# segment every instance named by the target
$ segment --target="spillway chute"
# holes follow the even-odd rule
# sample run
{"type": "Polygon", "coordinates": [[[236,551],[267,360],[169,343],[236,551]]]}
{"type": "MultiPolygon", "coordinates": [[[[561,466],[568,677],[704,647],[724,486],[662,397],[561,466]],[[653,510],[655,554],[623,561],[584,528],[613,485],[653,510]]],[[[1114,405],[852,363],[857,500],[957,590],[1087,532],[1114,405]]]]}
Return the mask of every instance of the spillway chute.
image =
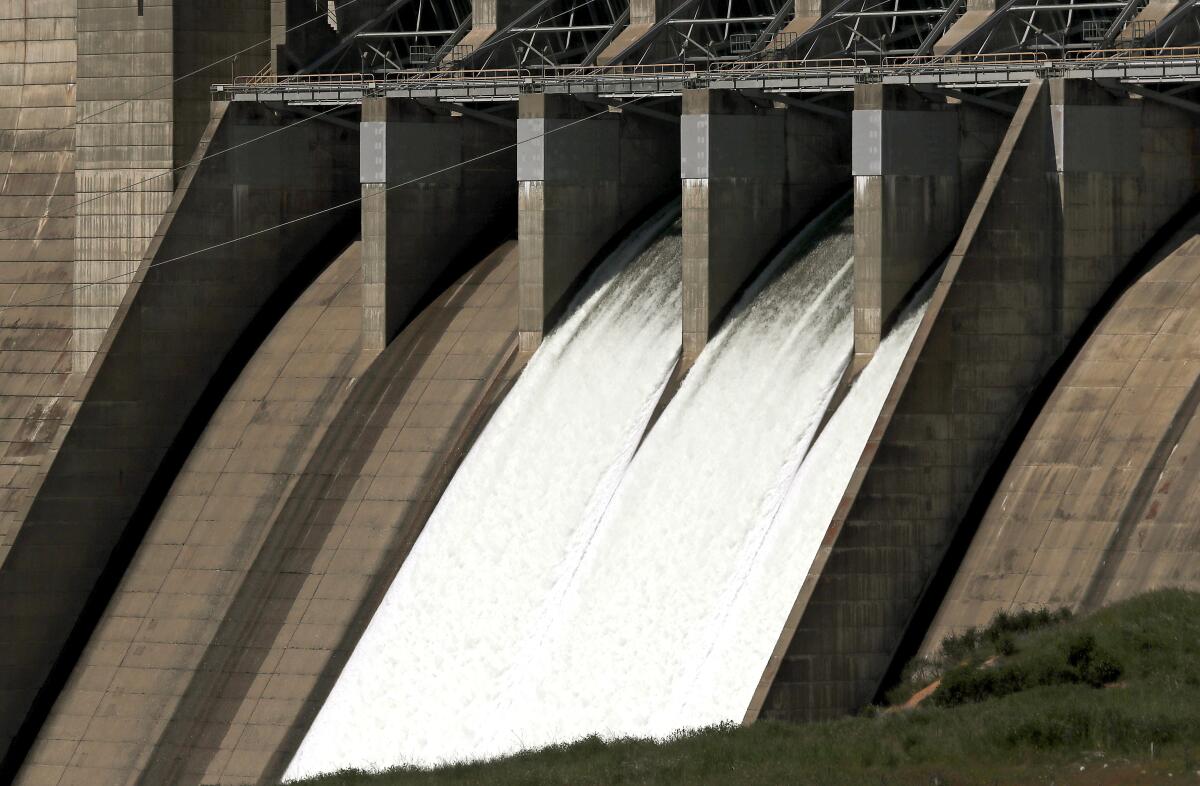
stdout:
{"type": "MultiPolygon", "coordinates": [[[[678,356],[680,238],[670,229],[633,260],[629,243],[596,273],[564,324],[546,339],[455,477],[288,771],[289,779],[354,766],[430,765],[488,758],[597,734],[608,737],[664,737],[682,730],[741,720],[919,322],[924,295],[906,312],[829,419],[825,418],[852,351],[853,228],[849,219],[829,222],[811,242],[791,244],[748,290],[726,325],[707,347],[644,442],[641,436],[678,356]]],[[[661,216],[638,234],[645,241],[664,226],[661,216]]]]}
{"type": "Polygon", "coordinates": [[[380,767],[403,763],[430,764],[497,755],[542,742],[519,733],[529,719],[498,714],[521,684],[513,669],[541,617],[543,605],[568,563],[591,511],[601,509],[634,450],[678,353],[681,238],[673,224],[679,212],[678,202],[660,212],[622,244],[595,272],[561,325],[546,338],[462,464],[381,605],[287,771],[287,780],[350,766],[380,767]]]}

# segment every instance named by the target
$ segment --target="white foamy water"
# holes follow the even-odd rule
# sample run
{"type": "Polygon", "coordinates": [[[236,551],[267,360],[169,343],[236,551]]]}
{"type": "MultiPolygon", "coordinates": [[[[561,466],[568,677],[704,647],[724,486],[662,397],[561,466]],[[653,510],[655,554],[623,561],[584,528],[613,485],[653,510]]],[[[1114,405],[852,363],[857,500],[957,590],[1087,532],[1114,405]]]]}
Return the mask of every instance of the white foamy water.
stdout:
{"type": "Polygon", "coordinates": [[[680,730],[742,720],[776,641],[864,448],[926,308],[929,286],[902,316],[814,442],[812,438],[850,351],[849,294],[846,290],[846,239],[834,234],[767,288],[703,357],[630,466],[600,526],[542,659],[541,691],[553,700],[562,740],[594,732],[607,736],[662,737],[680,730]]]}
{"type": "Polygon", "coordinates": [[[594,733],[610,736],[663,736],[680,729],[742,718],[765,661],[758,654],[773,647],[782,619],[764,613],[771,600],[758,590],[780,588],[760,570],[782,500],[809,446],[852,351],[852,223],[847,219],[799,259],[778,260],[782,271],[761,291],[752,293],[701,356],[631,464],[540,647],[543,654],[536,664],[538,688],[549,707],[562,708],[547,719],[561,740],[594,733]]]}
{"type": "MultiPolygon", "coordinates": [[[[794,543],[772,550],[788,556],[773,563],[766,570],[783,572],[798,590],[855,469],[927,308],[934,284],[941,276],[936,272],[914,299],[882,342],[868,365],[864,368],[814,444],[791,485],[779,513],[779,519],[800,536],[794,543]],[[798,562],[804,562],[804,571],[795,570],[798,562]]],[[[794,591],[787,601],[789,609],[795,596],[794,591]]]]}
{"type": "Polygon", "coordinates": [[[679,352],[681,241],[677,228],[663,233],[679,213],[678,203],[644,226],[602,266],[559,329],[548,335],[454,477],[331,692],[285,775],[287,781],[346,767],[379,768],[401,764],[429,764],[495,755],[548,741],[524,733],[538,725],[542,704],[513,700],[509,675],[543,617],[545,601],[562,582],[564,556],[580,546],[579,526],[599,517],[633,454],[679,352]]]}
{"type": "Polygon", "coordinates": [[[851,234],[848,220],[794,262],[784,254],[709,345],[640,449],[636,446],[677,354],[679,321],[679,238],[664,239],[622,274],[602,279],[562,328],[548,338],[458,472],[288,771],[289,779],[350,766],[366,768],[486,758],[590,735],[660,737],[684,729],[741,719],[924,312],[925,296],[903,316],[814,441],[851,351],[851,234]]]}

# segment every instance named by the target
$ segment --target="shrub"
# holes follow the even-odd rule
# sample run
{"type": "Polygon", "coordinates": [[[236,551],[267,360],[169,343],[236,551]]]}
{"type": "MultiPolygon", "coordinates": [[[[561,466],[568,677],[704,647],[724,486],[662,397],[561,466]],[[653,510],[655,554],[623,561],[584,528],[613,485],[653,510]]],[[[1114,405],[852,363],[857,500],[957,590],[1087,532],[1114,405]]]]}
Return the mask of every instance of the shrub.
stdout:
{"type": "MultiPolygon", "coordinates": [[[[955,668],[945,674],[938,689],[930,699],[938,706],[954,706],[997,698],[1035,687],[1065,684],[1084,684],[1099,688],[1120,678],[1123,669],[1115,657],[1101,649],[1092,634],[1080,634],[1068,640],[1064,646],[1053,647],[1049,651],[1032,653],[1026,658],[1020,658],[989,668],[968,663],[955,668]]],[[[1008,646],[1015,652],[1015,642],[1008,646]]]]}

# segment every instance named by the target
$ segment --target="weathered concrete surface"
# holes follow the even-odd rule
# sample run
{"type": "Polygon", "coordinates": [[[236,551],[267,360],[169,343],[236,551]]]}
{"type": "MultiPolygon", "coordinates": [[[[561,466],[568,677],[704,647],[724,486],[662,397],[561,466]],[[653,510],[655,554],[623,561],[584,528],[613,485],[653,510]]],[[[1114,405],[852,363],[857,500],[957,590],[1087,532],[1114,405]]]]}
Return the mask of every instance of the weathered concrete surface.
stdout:
{"type": "MultiPolygon", "coordinates": [[[[204,390],[265,303],[298,268],[307,253],[342,217],[342,210],[230,244],[229,240],[347,200],[358,192],[352,168],[357,156],[357,140],[330,126],[306,124],[273,137],[272,144],[234,151],[189,169],[146,255],[95,361],[75,395],[49,449],[53,457],[27,495],[21,525],[0,571],[0,744],[5,750],[88,604],[104,602],[94,589],[113,549],[129,525],[204,390]]],[[[264,108],[250,105],[218,106],[195,159],[278,129],[280,121],[264,108]]]]}
{"type": "Polygon", "coordinates": [[[1154,46],[1153,28],[1181,4],[1178,0],[1151,0],[1139,10],[1134,17],[1115,37],[1115,42],[1128,46],[1136,43],[1146,46],[1154,46]],[[1148,32],[1152,35],[1150,41],[1144,44],[1138,43],[1138,36],[1148,32]]]}
{"type": "Polygon", "coordinates": [[[995,111],[954,103],[904,87],[878,84],[856,85],[853,126],[855,299],[854,303],[855,349],[851,373],[857,373],[870,360],[907,295],[953,243],[996,150],[1009,118],[995,111]]]}
{"type": "Polygon", "coordinates": [[[679,130],[672,122],[631,112],[606,111],[603,105],[564,95],[521,95],[518,124],[518,201],[520,260],[520,327],[522,351],[529,352],[539,346],[544,330],[553,324],[581,275],[607,244],[647,208],[671,195],[678,186],[679,130]]]}
{"type": "Polygon", "coordinates": [[[1161,105],[1113,99],[1088,83],[1032,84],[1025,94],[936,289],[933,298],[791,614],[747,717],[811,719],[835,717],[870,700],[985,473],[1032,392],[1122,264],[1197,191],[1200,169],[1192,119],[1161,105]]]}
{"type": "Polygon", "coordinates": [[[683,335],[682,368],[690,368],[751,274],[759,269],[769,252],[801,221],[816,214],[850,186],[850,157],[848,120],[755,104],[735,91],[698,89],[684,91],[681,130],[681,171],[683,195],[683,335]]]}
{"type": "MultiPolygon", "coordinates": [[[[328,12],[327,0],[269,0],[269,9],[265,4],[266,0],[243,4],[253,6],[269,16],[270,36],[269,67],[274,74],[281,75],[294,73],[313,64],[316,59],[331,50],[350,33],[384,13],[396,0],[356,0],[352,3],[340,0],[332,17],[328,12]]],[[[255,74],[259,70],[244,64],[236,70],[240,74],[255,74]]],[[[339,70],[354,70],[358,68],[357,56],[352,54],[346,59],[355,64],[339,70]]],[[[328,72],[336,70],[331,64],[321,70],[328,72]]],[[[227,51],[221,53],[221,57],[231,53],[227,51]]],[[[265,32],[256,42],[266,37],[265,32]]]]}
{"type": "Polygon", "coordinates": [[[517,250],[511,241],[478,264],[423,311],[382,354],[361,350],[359,243],[340,256],[291,308],[249,362],[213,416],[166,498],[21,774],[18,783],[171,784],[273,783],[282,773],[465,451],[506,387],[516,349],[517,250]]]}
{"type": "MultiPolygon", "coordinates": [[[[172,20],[173,46],[172,69],[172,124],[173,166],[177,168],[188,163],[210,119],[213,83],[223,81],[231,75],[260,73],[269,63],[268,39],[270,22],[270,11],[266,0],[205,0],[199,3],[186,0],[175,0],[172,20]]],[[[358,0],[353,7],[365,12],[370,4],[383,0],[358,0]]],[[[106,51],[112,53],[114,35],[105,35],[106,51]]],[[[150,38],[147,51],[159,52],[150,38]]],[[[142,0],[147,14],[151,3],[142,0]]],[[[177,173],[174,179],[177,183],[181,176],[177,173]]],[[[111,7],[113,0],[104,0],[111,7]]]]}
{"type": "Polygon", "coordinates": [[[823,15],[831,11],[837,4],[836,0],[797,0],[794,4],[794,14],[792,18],[776,35],[773,45],[777,47],[784,47],[795,41],[796,37],[809,31],[820,19],[823,15]]]}
{"type": "MultiPolygon", "coordinates": [[[[597,57],[597,64],[602,65],[611,64],[615,58],[650,31],[654,24],[663,19],[676,7],[680,4],[681,0],[630,0],[628,24],[597,57]]],[[[650,52],[646,53],[646,62],[672,61],[670,49],[670,35],[662,35],[650,48],[650,52]]]]}
{"type": "MultiPolygon", "coordinates": [[[[471,28],[459,43],[463,50],[469,52],[485,44],[499,29],[509,25],[534,5],[535,0],[472,0],[471,28]]],[[[511,47],[496,48],[494,65],[505,66],[512,64],[513,57],[511,47]]]]}
{"type": "Polygon", "coordinates": [[[46,459],[75,384],[70,353],[73,319],[75,160],[76,3],[72,0],[52,2],[0,4],[0,115],[0,311],[0,464],[0,565],[4,561],[19,528],[26,491],[37,482],[38,470],[46,459]]]}
{"type": "Polygon", "coordinates": [[[79,15],[76,180],[75,284],[82,285],[75,295],[73,370],[84,373],[93,359],[171,199],[179,174],[172,170],[188,162],[209,119],[210,85],[236,68],[254,74],[265,64],[268,18],[265,4],[238,0],[207,0],[203,3],[168,0],[79,0],[79,15]],[[236,64],[224,63],[208,70],[208,64],[246,48],[236,64]]]}
{"type": "Polygon", "coordinates": [[[998,611],[1034,607],[1068,607],[1083,611],[1161,586],[1200,587],[1200,541],[1196,536],[1200,422],[1196,415],[1200,397],[1200,221],[1195,221],[1173,238],[1145,273],[1122,295],[1083,347],[1038,416],[997,491],[925,639],[924,652],[935,651],[945,636],[968,626],[986,624],[998,611]]]}
{"type": "Polygon", "coordinates": [[[516,123],[508,126],[434,109],[409,99],[366,98],[363,103],[360,179],[362,183],[364,297],[363,301],[364,347],[377,350],[386,346],[449,270],[457,269],[460,255],[471,250],[482,236],[496,236],[498,226],[510,231],[515,221],[516,123]]]}
{"type": "MultiPolygon", "coordinates": [[[[934,54],[941,55],[955,50],[963,41],[980,27],[992,14],[995,10],[1004,4],[1004,0],[967,0],[966,12],[958,18],[935,44],[933,48],[934,54]]],[[[1010,28],[1001,26],[993,31],[987,46],[983,51],[998,51],[1015,43],[1015,38],[1010,28]]],[[[973,45],[968,51],[978,51],[978,45],[973,45]]]]}

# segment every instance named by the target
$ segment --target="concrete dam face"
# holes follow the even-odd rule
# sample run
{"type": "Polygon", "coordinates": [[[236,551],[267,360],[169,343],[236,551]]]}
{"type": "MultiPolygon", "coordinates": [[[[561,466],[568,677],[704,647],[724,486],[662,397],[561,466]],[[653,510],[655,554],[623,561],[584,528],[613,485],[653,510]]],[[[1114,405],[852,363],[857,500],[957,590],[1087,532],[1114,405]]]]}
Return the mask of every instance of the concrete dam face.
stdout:
{"type": "Polygon", "coordinates": [[[1200,438],[1200,102],[1192,2],[1031,4],[1053,47],[1011,24],[1012,3],[907,1],[885,14],[864,1],[753,2],[748,12],[713,2],[584,4],[553,0],[221,0],[31,0],[0,7],[0,419],[0,781],[29,785],[270,784],[338,770],[479,760],[592,735],[658,737],[720,723],[837,719],[872,703],[907,659],[1004,610],[1048,606],[1087,610],[1160,586],[1200,587],[1194,452],[1200,438]]]}

